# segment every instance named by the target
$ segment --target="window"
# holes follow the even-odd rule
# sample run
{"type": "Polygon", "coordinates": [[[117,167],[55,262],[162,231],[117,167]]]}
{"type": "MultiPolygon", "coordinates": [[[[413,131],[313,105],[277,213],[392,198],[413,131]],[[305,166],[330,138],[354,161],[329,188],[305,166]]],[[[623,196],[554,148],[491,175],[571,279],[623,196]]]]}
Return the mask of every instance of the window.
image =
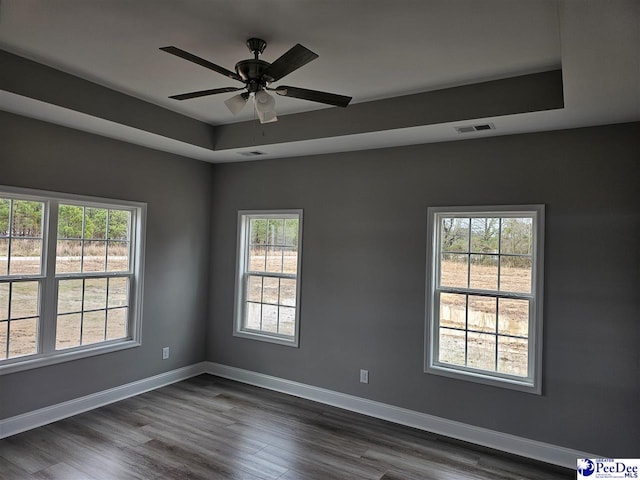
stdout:
{"type": "Polygon", "coordinates": [[[144,204],[4,187],[0,187],[0,374],[140,345],[143,235],[146,208],[144,204]]]}
{"type": "Polygon", "coordinates": [[[425,368],[427,372],[536,393],[540,393],[542,306],[542,288],[544,205],[524,206],[428,208],[429,241],[428,254],[430,261],[427,277],[427,334],[425,368]]]}
{"type": "Polygon", "coordinates": [[[256,339],[293,346],[298,346],[301,248],[302,224],[302,210],[280,210],[274,211],[239,212],[238,247],[238,260],[236,290],[235,321],[234,335],[242,337],[256,339]]]}

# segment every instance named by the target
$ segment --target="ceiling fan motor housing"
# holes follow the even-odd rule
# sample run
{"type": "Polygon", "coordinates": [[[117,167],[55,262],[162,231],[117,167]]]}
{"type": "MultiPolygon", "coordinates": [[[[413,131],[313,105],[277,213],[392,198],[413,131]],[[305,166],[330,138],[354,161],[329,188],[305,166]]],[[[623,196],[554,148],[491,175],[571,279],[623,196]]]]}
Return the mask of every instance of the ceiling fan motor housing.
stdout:
{"type": "Polygon", "coordinates": [[[264,71],[271,65],[268,62],[257,59],[249,59],[238,62],[235,66],[235,71],[245,82],[249,91],[253,93],[261,88],[264,88],[273,79],[264,76],[264,71]]]}

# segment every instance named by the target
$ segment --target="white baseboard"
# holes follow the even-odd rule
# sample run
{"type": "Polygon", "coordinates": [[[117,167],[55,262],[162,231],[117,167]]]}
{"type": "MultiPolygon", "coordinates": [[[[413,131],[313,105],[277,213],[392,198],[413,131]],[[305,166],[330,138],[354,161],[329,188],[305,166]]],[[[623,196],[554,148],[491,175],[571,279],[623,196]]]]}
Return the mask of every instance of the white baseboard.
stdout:
{"type": "Polygon", "coordinates": [[[299,397],[377,418],[532,459],[568,468],[575,469],[577,458],[602,458],[602,456],[583,452],[470,425],[318,387],[211,362],[202,362],[100,392],[5,419],[0,421],[0,439],[38,427],[124,399],[205,373],[214,375],[299,397]]]}
{"type": "Polygon", "coordinates": [[[209,367],[207,361],[159,374],[154,376],[82,397],[5,419],[0,421],[0,439],[32,429],[121,400],[204,373],[208,373],[209,367]]]}
{"type": "Polygon", "coordinates": [[[603,458],[601,456],[524,438],[466,424],[354,396],[276,377],[211,362],[206,362],[207,372],[214,375],[280,392],[396,423],[524,457],[572,469],[576,469],[576,459],[581,458],[603,458]]]}

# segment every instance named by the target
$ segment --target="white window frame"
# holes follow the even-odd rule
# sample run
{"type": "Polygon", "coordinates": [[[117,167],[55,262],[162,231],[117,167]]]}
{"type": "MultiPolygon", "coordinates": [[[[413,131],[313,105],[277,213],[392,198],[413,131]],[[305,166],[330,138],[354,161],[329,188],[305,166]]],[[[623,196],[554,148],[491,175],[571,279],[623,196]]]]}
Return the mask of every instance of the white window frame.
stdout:
{"type": "MultiPolygon", "coordinates": [[[[38,353],[0,360],[0,375],[8,374],[140,346],[142,342],[143,279],[146,223],[146,203],[128,201],[106,198],[22,188],[0,185],[0,196],[20,200],[44,202],[42,230],[43,239],[41,261],[41,273],[37,275],[10,276],[5,278],[12,280],[17,279],[39,280],[40,284],[38,304],[39,317],[37,345],[38,353]],[[131,211],[131,223],[129,259],[130,274],[128,320],[128,336],[123,339],[110,340],[66,349],[56,350],[57,293],[58,282],[67,278],[84,278],[72,273],[55,274],[56,258],[58,209],[59,204],[70,204],[90,207],[120,209],[131,211]]],[[[111,277],[108,272],[96,272],[87,277],[111,277]]]]}
{"type": "MultiPolygon", "coordinates": [[[[427,217],[427,250],[425,356],[424,369],[426,373],[516,390],[540,395],[542,391],[543,287],[545,206],[541,204],[531,205],[466,206],[442,207],[429,207],[427,217]],[[525,296],[531,299],[530,308],[528,339],[528,375],[524,377],[453,364],[439,362],[438,342],[439,336],[439,309],[438,296],[441,289],[439,285],[440,271],[440,219],[453,217],[474,218],[511,217],[525,216],[533,218],[532,233],[532,280],[531,293],[525,296]]],[[[480,293],[501,298],[511,298],[498,291],[489,291],[471,288],[452,289],[444,286],[447,291],[458,290],[453,293],[480,293]]]]}
{"type": "MultiPolygon", "coordinates": [[[[283,209],[281,210],[240,210],[238,213],[237,262],[235,292],[234,319],[234,336],[294,347],[299,347],[300,301],[303,218],[303,209],[283,209]],[[249,223],[251,219],[256,218],[298,218],[297,272],[295,276],[284,274],[280,275],[271,273],[264,275],[269,277],[296,278],[296,295],[294,335],[290,336],[244,328],[246,297],[246,276],[250,273],[247,269],[249,249],[249,223]]],[[[253,274],[262,272],[250,272],[253,274]]]]}

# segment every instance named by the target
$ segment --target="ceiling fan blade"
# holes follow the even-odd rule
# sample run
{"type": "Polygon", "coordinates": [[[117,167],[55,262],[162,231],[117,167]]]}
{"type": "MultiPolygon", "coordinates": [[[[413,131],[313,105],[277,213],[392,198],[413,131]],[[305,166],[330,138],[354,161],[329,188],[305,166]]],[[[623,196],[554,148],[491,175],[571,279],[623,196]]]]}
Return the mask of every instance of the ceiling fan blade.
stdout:
{"type": "Polygon", "coordinates": [[[250,96],[249,92],[245,92],[234,96],[228,99],[224,102],[227,107],[231,112],[232,114],[237,115],[245,106],[250,96]]]}
{"type": "Polygon", "coordinates": [[[236,73],[199,57],[174,46],[169,46],[165,47],[160,47],[161,50],[202,66],[235,80],[243,81],[241,77],[236,73]]]}
{"type": "Polygon", "coordinates": [[[342,107],[346,107],[352,99],[352,97],[318,91],[295,87],[285,86],[280,86],[272,90],[274,90],[279,95],[307,100],[342,107]]]}
{"type": "Polygon", "coordinates": [[[222,88],[212,89],[192,92],[183,94],[175,95],[168,97],[177,100],[183,100],[205,96],[217,94],[221,93],[225,93],[232,92],[244,89],[244,87],[224,87],[222,88]]]}
{"type": "Polygon", "coordinates": [[[286,52],[272,63],[264,72],[263,77],[268,77],[272,79],[271,81],[277,81],[290,73],[294,71],[318,57],[318,55],[300,44],[297,44],[286,52]]]}

